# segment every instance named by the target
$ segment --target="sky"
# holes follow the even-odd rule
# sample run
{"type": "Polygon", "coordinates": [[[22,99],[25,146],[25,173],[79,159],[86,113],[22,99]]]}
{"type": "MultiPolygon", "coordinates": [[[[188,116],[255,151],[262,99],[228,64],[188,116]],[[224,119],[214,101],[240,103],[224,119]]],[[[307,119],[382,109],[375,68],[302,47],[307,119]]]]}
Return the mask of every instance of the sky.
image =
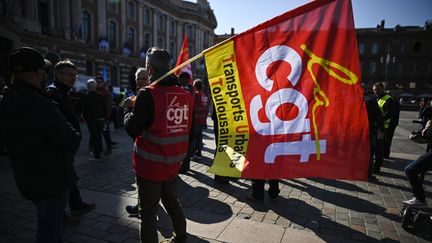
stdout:
{"type": "MultiPolygon", "coordinates": [[[[309,0],[207,0],[214,11],[218,24],[214,34],[229,34],[234,27],[236,34],[251,28],[267,20],[296,8],[309,2],[309,0]]],[[[356,28],[376,27],[384,18],[386,28],[392,28],[398,24],[405,26],[413,25],[416,26],[424,26],[425,20],[432,20],[432,0],[352,0],[353,5],[354,19],[356,28]]],[[[193,2],[197,0],[187,0],[193,2]]]]}

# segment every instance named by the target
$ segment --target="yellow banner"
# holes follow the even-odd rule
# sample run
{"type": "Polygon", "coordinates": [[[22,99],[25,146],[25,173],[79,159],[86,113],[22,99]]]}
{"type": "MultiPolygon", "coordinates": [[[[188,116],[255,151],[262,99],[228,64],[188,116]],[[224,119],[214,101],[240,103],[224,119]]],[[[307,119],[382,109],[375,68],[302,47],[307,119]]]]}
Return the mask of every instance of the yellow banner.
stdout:
{"type": "Polygon", "coordinates": [[[217,111],[218,124],[218,145],[216,149],[214,162],[208,172],[223,176],[237,177],[241,177],[245,161],[245,155],[247,151],[249,138],[249,127],[246,110],[241,87],[235,55],[233,41],[230,41],[225,44],[206,53],[205,52],[206,65],[210,87],[214,104],[217,111]]]}

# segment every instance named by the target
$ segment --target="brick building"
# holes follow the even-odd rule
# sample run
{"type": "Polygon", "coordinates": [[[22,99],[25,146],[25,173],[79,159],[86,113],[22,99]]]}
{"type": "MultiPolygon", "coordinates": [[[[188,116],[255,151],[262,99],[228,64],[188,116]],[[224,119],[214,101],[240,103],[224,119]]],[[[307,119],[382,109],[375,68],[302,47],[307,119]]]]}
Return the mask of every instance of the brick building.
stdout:
{"type": "MultiPolygon", "coordinates": [[[[79,75],[87,77],[93,77],[101,74],[105,65],[107,72],[107,80],[115,86],[127,86],[137,67],[144,64],[146,50],[153,45],[165,48],[171,53],[174,65],[181,47],[185,32],[188,36],[190,52],[192,56],[213,45],[214,31],[217,25],[216,18],[207,0],[199,0],[195,3],[179,0],[63,0],[59,1],[51,0],[1,0],[0,5],[0,75],[7,79],[8,75],[7,65],[7,53],[15,47],[27,45],[37,49],[54,64],[62,59],[69,58],[77,65],[79,75]]],[[[196,76],[204,75],[199,61],[192,64],[196,76]]]]}

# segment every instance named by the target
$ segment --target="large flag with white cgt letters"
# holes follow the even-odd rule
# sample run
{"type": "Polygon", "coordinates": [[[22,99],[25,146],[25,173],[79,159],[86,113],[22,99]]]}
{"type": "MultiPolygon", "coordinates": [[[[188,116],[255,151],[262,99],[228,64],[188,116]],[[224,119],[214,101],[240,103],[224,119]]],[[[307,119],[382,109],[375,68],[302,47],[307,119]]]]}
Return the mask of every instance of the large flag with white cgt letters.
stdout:
{"type": "Polygon", "coordinates": [[[359,180],[366,180],[369,157],[369,137],[367,116],[360,79],[360,69],[351,3],[349,0],[317,0],[274,18],[234,37],[228,41],[204,53],[212,96],[217,113],[219,134],[214,162],[209,171],[219,175],[247,178],[273,179],[282,178],[308,178],[312,177],[359,180]]]}

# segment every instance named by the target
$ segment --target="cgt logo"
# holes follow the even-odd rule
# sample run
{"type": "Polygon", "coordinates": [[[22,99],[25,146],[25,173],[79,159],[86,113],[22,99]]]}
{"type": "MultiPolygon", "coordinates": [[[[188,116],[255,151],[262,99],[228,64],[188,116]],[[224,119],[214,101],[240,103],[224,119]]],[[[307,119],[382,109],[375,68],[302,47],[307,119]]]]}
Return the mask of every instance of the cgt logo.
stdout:
{"type": "Polygon", "coordinates": [[[178,97],[182,95],[174,95],[169,103],[166,115],[168,121],[177,125],[182,124],[183,122],[188,120],[188,114],[189,108],[187,104],[178,97]]]}

